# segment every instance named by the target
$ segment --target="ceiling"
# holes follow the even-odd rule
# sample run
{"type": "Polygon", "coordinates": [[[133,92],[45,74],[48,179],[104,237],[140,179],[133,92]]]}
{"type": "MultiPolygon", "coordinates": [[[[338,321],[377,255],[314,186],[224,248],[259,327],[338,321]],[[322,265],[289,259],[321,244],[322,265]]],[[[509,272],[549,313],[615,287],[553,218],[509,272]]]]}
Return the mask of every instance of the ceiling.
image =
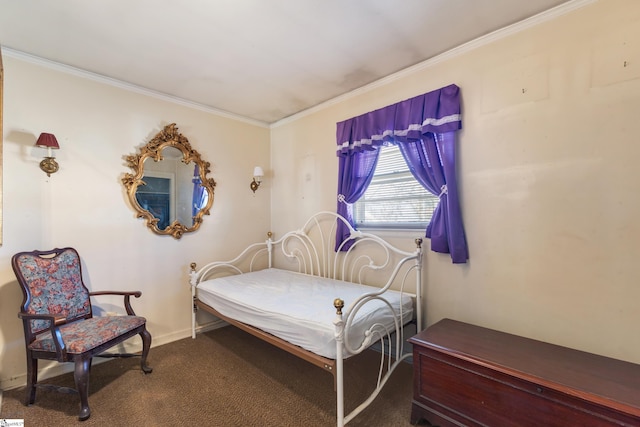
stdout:
{"type": "Polygon", "coordinates": [[[0,0],[0,42],[5,53],[26,54],[82,70],[253,121],[270,124],[424,61],[448,50],[561,4],[568,0],[207,0],[55,0],[0,0]]]}

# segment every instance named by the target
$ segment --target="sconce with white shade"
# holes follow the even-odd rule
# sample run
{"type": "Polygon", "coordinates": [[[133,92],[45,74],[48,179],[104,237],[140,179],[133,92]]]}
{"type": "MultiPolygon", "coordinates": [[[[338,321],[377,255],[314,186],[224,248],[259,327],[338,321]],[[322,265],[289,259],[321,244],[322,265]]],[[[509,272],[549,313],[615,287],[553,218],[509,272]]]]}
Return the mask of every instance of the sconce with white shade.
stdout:
{"type": "Polygon", "coordinates": [[[253,174],[253,180],[250,184],[250,187],[254,194],[259,187],[261,183],[264,176],[264,172],[262,168],[260,166],[256,166],[254,169],[253,174]]]}
{"type": "Polygon", "coordinates": [[[40,163],[40,169],[44,171],[49,176],[59,170],[59,166],[52,154],[52,150],[60,148],[56,138],[53,134],[47,133],[41,133],[35,145],[42,148],[47,148],[47,155],[40,163]]]}

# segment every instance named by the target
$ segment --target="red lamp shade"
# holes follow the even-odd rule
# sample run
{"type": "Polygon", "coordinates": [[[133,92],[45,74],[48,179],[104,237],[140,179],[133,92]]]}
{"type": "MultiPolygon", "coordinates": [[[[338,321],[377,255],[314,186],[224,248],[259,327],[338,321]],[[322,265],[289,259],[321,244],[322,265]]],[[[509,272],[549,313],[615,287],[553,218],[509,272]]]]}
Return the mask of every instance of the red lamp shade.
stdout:
{"type": "Polygon", "coordinates": [[[35,145],[38,147],[46,148],[48,153],[46,157],[40,162],[40,168],[49,176],[53,173],[58,172],[59,166],[55,159],[52,155],[52,149],[58,149],[60,148],[56,138],[53,134],[47,133],[41,133],[35,145]]]}
{"type": "Polygon", "coordinates": [[[36,146],[46,148],[54,149],[58,149],[60,148],[56,138],[53,134],[47,133],[41,133],[36,143],[36,146]]]}

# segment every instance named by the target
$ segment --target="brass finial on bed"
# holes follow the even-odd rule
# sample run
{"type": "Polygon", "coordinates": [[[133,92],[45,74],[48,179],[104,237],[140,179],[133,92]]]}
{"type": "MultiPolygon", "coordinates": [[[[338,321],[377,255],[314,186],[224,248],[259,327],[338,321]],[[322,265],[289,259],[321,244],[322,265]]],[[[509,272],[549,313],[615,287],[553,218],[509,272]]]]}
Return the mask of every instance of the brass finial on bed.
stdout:
{"type": "Polygon", "coordinates": [[[342,299],[338,298],[337,297],[334,301],[334,306],[336,309],[336,314],[338,315],[342,315],[342,309],[344,306],[344,302],[342,299]]]}
{"type": "Polygon", "coordinates": [[[416,238],[415,241],[417,248],[421,248],[423,240],[422,238],[416,238]]]}
{"type": "Polygon", "coordinates": [[[273,235],[274,234],[270,231],[266,233],[268,234],[267,235],[268,239],[271,239],[273,235]]]}
{"type": "Polygon", "coordinates": [[[196,269],[196,263],[194,262],[193,261],[190,265],[192,271],[195,271],[196,269]]]}

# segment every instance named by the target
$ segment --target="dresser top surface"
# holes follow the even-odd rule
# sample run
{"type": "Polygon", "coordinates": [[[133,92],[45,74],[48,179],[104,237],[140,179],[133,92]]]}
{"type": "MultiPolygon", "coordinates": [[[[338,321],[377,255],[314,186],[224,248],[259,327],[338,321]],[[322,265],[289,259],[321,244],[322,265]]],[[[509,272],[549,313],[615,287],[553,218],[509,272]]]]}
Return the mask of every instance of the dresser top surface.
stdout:
{"type": "Polygon", "coordinates": [[[531,381],[596,402],[614,406],[625,411],[640,415],[640,365],[614,359],[522,337],[449,319],[444,319],[409,339],[414,346],[419,346],[488,367],[516,377],[531,381]]]}

